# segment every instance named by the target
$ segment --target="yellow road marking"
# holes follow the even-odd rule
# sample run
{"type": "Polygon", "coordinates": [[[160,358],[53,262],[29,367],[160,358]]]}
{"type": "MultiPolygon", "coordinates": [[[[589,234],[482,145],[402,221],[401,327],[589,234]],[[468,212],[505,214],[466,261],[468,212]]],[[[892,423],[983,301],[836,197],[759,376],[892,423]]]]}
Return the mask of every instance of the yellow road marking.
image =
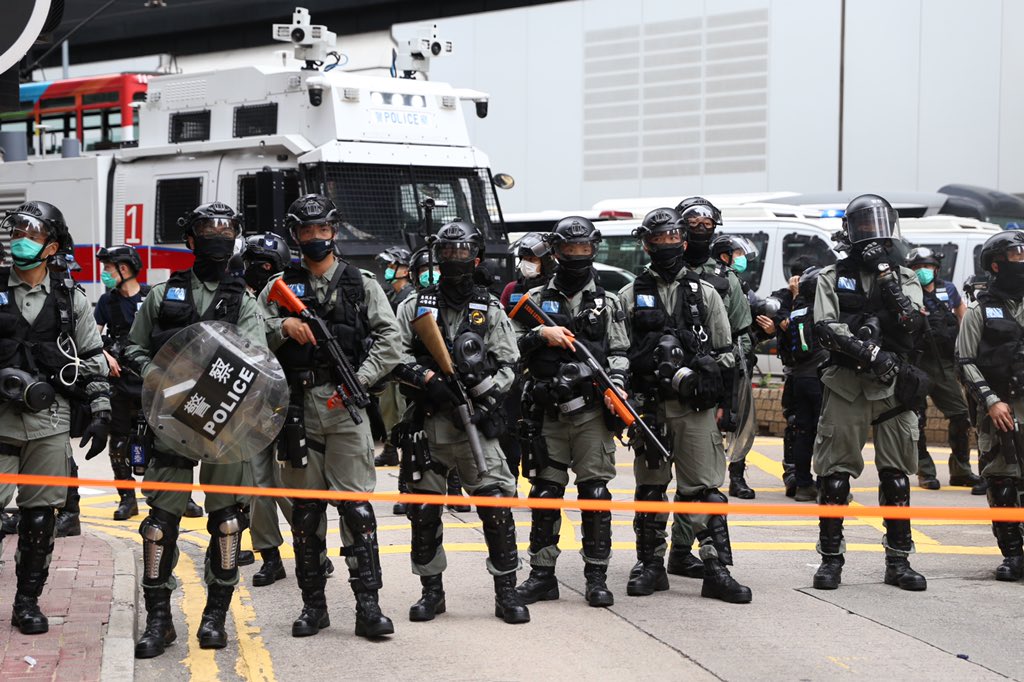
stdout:
{"type": "Polygon", "coordinates": [[[236,599],[232,600],[231,610],[238,638],[239,655],[236,664],[236,674],[248,680],[261,680],[265,682],[276,682],[271,657],[260,635],[261,630],[256,624],[256,613],[252,603],[251,596],[246,586],[241,581],[236,587],[236,599]]]}

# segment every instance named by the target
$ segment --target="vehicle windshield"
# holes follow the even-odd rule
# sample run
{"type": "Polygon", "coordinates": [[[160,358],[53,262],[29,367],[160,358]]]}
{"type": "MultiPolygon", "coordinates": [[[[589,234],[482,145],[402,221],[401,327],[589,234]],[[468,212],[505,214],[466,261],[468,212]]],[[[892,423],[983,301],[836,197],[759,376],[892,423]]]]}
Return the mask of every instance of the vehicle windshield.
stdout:
{"type": "Polygon", "coordinates": [[[405,232],[419,234],[425,218],[420,202],[429,198],[435,201],[429,232],[433,234],[443,225],[457,219],[471,222],[483,230],[486,240],[502,240],[505,234],[498,202],[488,169],[343,163],[320,163],[305,168],[305,187],[320,187],[336,204],[340,218],[339,240],[371,240],[403,244],[405,232]]]}

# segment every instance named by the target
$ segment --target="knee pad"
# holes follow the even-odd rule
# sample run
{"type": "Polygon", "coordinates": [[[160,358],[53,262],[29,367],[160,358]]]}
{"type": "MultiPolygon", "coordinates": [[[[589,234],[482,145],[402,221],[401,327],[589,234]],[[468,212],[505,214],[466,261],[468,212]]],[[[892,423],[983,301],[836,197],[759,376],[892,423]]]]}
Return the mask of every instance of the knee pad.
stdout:
{"type": "Polygon", "coordinates": [[[140,525],[139,532],[143,539],[143,560],[144,566],[143,585],[159,585],[167,581],[170,576],[174,550],[177,540],[180,517],[158,508],[151,508],[149,514],[140,525]]]}
{"type": "MultiPolygon", "coordinates": [[[[565,487],[552,482],[537,478],[532,483],[529,498],[548,499],[559,499],[564,498],[565,491],[565,487]]],[[[579,494],[582,498],[582,487],[579,494]]]]}
{"type": "Polygon", "coordinates": [[[717,488],[706,488],[699,494],[698,499],[703,502],[720,503],[728,503],[728,498],[717,488]]]}
{"type": "Polygon", "coordinates": [[[990,507],[1016,507],[1020,506],[1020,500],[1017,485],[1017,480],[1011,477],[989,477],[988,484],[987,496],[990,507]]]}
{"type": "Polygon", "coordinates": [[[637,485],[635,491],[634,499],[637,501],[664,501],[666,498],[667,485],[637,485]]]}
{"type": "Polygon", "coordinates": [[[611,494],[607,487],[607,481],[597,479],[577,482],[578,499],[604,500],[612,500],[611,494]]]}
{"type": "Polygon", "coordinates": [[[846,473],[836,473],[819,477],[819,500],[820,504],[842,505],[848,504],[850,492],[850,475],[846,473]]]}
{"type": "Polygon", "coordinates": [[[237,572],[237,563],[242,531],[248,527],[245,516],[235,504],[225,508],[210,512],[207,527],[211,537],[211,548],[210,563],[211,569],[215,576],[222,579],[232,579],[237,572]]]}
{"type": "Polygon", "coordinates": [[[326,508],[325,503],[316,500],[296,499],[293,503],[292,517],[291,521],[293,536],[297,539],[315,536],[326,508]]]}
{"type": "Polygon", "coordinates": [[[369,502],[363,501],[346,501],[341,503],[341,513],[344,521],[352,532],[358,535],[368,533],[375,532],[377,528],[375,516],[373,509],[369,502]]]}
{"type": "Polygon", "coordinates": [[[901,471],[894,469],[883,469],[879,471],[879,488],[887,503],[893,506],[905,506],[909,504],[910,492],[910,485],[908,476],[901,471]]]}
{"type": "Polygon", "coordinates": [[[49,544],[52,539],[55,522],[55,510],[51,507],[34,507],[30,508],[19,508],[20,518],[18,525],[18,534],[20,538],[25,538],[34,544],[39,543],[49,544]]]}
{"type": "Polygon", "coordinates": [[[407,514],[411,524],[411,558],[413,563],[419,565],[429,564],[435,556],[442,540],[438,531],[442,524],[442,507],[438,505],[433,505],[417,503],[408,505],[407,514]]]}

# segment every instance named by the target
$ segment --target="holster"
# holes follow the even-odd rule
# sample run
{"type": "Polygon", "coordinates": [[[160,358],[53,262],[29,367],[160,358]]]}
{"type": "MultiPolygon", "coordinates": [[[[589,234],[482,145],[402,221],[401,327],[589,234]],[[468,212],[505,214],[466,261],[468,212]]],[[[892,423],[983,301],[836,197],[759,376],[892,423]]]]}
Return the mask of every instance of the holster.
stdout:
{"type": "Polygon", "coordinates": [[[291,386],[291,391],[285,423],[278,438],[277,445],[277,461],[288,462],[292,468],[303,468],[307,466],[308,449],[304,422],[303,391],[293,382],[291,386]]]}
{"type": "Polygon", "coordinates": [[[135,475],[144,475],[153,451],[154,437],[143,412],[141,410],[137,413],[134,431],[128,436],[126,445],[128,460],[135,475]]]}
{"type": "Polygon", "coordinates": [[[521,468],[527,478],[536,477],[548,464],[548,453],[546,440],[542,436],[543,415],[544,411],[532,404],[524,405],[523,418],[517,423],[516,436],[521,448],[521,468]]]}
{"type": "Polygon", "coordinates": [[[422,423],[404,422],[400,426],[398,445],[400,452],[400,467],[399,471],[400,481],[410,484],[421,480],[425,472],[435,469],[426,433],[422,428],[422,423]]]}

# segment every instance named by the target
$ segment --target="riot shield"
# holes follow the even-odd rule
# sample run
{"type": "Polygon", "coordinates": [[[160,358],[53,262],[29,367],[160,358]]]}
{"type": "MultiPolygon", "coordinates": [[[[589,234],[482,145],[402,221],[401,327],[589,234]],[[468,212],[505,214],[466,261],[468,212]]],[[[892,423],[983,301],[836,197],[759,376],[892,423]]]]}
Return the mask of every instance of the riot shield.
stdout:
{"type": "Polygon", "coordinates": [[[757,426],[750,371],[744,359],[739,356],[737,369],[742,368],[742,376],[738,379],[737,394],[736,431],[728,436],[727,450],[728,462],[742,461],[753,445],[757,430],[757,426]]]}
{"type": "Polygon", "coordinates": [[[273,353],[245,338],[236,326],[217,321],[193,324],[180,331],[165,344],[153,359],[153,369],[148,372],[143,385],[142,406],[148,422],[162,447],[173,447],[173,453],[202,462],[231,463],[245,460],[274,441],[285,422],[289,392],[284,372],[273,353]]]}

